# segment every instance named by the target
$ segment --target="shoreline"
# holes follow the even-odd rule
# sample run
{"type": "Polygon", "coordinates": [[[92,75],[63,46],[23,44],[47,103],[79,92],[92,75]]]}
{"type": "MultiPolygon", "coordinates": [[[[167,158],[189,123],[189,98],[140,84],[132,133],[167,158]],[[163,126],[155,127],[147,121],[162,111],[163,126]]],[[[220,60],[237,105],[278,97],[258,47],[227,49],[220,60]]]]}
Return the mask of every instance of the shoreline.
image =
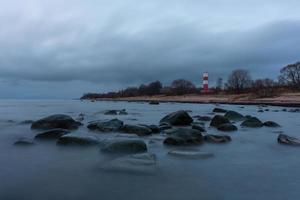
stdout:
{"type": "Polygon", "coordinates": [[[248,94],[236,95],[199,95],[195,94],[180,96],[168,96],[164,95],[148,96],[129,97],[113,98],[96,98],[84,99],[82,100],[99,101],[116,101],[139,102],[144,102],[157,101],[161,103],[182,103],[205,104],[220,104],[243,105],[267,105],[271,106],[292,107],[300,107],[300,93],[285,93],[278,96],[271,98],[255,98],[248,94]]]}

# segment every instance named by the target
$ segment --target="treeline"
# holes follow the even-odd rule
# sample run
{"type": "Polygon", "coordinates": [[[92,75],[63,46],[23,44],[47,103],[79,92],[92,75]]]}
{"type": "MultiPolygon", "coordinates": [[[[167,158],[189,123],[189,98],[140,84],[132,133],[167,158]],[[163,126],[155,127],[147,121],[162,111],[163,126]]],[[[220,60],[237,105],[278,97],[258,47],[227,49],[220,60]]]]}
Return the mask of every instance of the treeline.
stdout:
{"type": "MultiPolygon", "coordinates": [[[[238,69],[231,72],[227,79],[227,83],[223,84],[222,78],[219,78],[217,82],[215,87],[209,89],[209,94],[216,94],[220,93],[227,94],[235,94],[250,93],[259,97],[272,97],[277,95],[284,91],[300,91],[300,62],[296,62],[298,63],[291,64],[284,67],[280,70],[280,74],[277,80],[267,79],[259,79],[253,80],[248,70],[238,69]]],[[[208,93],[203,93],[202,88],[197,88],[191,81],[182,79],[177,79],[172,82],[170,86],[165,86],[159,81],[155,81],[148,84],[142,84],[138,87],[129,87],[125,89],[116,92],[100,93],[88,93],[83,95],[82,99],[111,98],[113,98],[143,96],[166,95],[176,95],[199,94],[206,94],[208,93]]]]}

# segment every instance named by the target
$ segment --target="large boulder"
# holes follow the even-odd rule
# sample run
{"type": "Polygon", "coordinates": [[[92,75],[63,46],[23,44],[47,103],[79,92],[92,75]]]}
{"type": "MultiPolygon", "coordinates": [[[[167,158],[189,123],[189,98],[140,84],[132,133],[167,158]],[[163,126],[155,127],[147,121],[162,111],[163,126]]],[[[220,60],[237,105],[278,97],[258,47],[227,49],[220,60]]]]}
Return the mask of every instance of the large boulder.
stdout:
{"type": "Polygon", "coordinates": [[[229,142],[231,141],[231,137],[226,135],[216,135],[208,134],[204,136],[204,140],[208,142],[215,143],[224,143],[229,142]]]}
{"type": "Polygon", "coordinates": [[[93,122],[88,125],[87,128],[91,130],[95,130],[103,132],[112,132],[117,131],[123,126],[123,122],[121,120],[115,119],[110,119],[112,120],[99,121],[93,122]]]}
{"type": "Polygon", "coordinates": [[[60,138],[60,137],[69,133],[70,133],[70,131],[65,129],[63,129],[57,128],[59,129],[54,129],[47,131],[42,132],[37,134],[35,137],[35,139],[44,140],[54,140],[60,138]]]}
{"type": "Polygon", "coordinates": [[[258,118],[254,117],[250,117],[248,118],[240,124],[242,125],[240,126],[254,128],[262,127],[263,125],[263,124],[258,118]]]}
{"type": "Polygon", "coordinates": [[[219,113],[226,113],[227,111],[227,110],[220,108],[214,108],[212,112],[219,113]]]}
{"type": "Polygon", "coordinates": [[[180,110],[181,111],[174,112],[169,114],[160,120],[160,123],[167,123],[171,125],[177,126],[181,126],[190,125],[193,121],[192,117],[186,111],[180,110]]]}
{"type": "Polygon", "coordinates": [[[245,117],[241,114],[235,111],[227,111],[224,116],[225,117],[229,119],[230,120],[243,120],[244,118],[245,117]]]}
{"type": "Polygon", "coordinates": [[[139,125],[132,125],[126,124],[122,126],[119,130],[124,133],[133,134],[135,134],[139,136],[146,136],[151,134],[152,132],[153,131],[149,128],[145,126],[139,125]]]}
{"type": "Polygon", "coordinates": [[[203,137],[201,132],[195,129],[187,128],[179,128],[175,129],[168,131],[169,136],[164,140],[164,144],[167,145],[190,145],[201,144],[203,140],[203,137]]]}
{"type": "Polygon", "coordinates": [[[102,152],[111,153],[116,153],[120,154],[129,153],[140,153],[147,152],[147,146],[145,142],[141,140],[133,139],[117,139],[113,140],[108,140],[103,142],[101,146],[101,150],[102,152]]]}
{"type": "Polygon", "coordinates": [[[293,137],[283,134],[279,134],[278,138],[277,139],[278,143],[289,145],[300,146],[300,140],[297,138],[293,137]]]}
{"type": "Polygon", "coordinates": [[[71,117],[67,115],[61,114],[55,114],[57,115],[53,115],[43,118],[32,123],[31,128],[34,129],[53,129],[57,128],[68,129],[76,129],[83,124],[80,124],[82,123],[76,121],[71,117]]]}
{"type": "Polygon", "coordinates": [[[136,154],[128,155],[114,159],[104,164],[102,167],[105,171],[118,172],[126,173],[143,174],[150,174],[154,173],[157,168],[157,160],[155,154],[147,153],[139,153],[141,154],[136,154]]]}
{"type": "Polygon", "coordinates": [[[210,158],[214,156],[214,154],[210,153],[195,151],[178,150],[171,150],[173,151],[169,151],[168,154],[169,155],[173,157],[187,159],[205,159],[210,158]]]}
{"type": "Polygon", "coordinates": [[[221,126],[219,125],[230,123],[230,121],[225,117],[221,115],[215,115],[211,121],[210,126],[217,127],[221,126]]]}
{"type": "Polygon", "coordinates": [[[269,127],[276,127],[274,128],[279,127],[281,126],[277,123],[273,121],[267,121],[263,123],[264,126],[269,127]]]}
{"type": "Polygon", "coordinates": [[[99,144],[99,139],[93,136],[84,135],[74,134],[67,134],[69,135],[65,135],[59,138],[57,142],[58,145],[77,145],[84,146],[95,145],[99,144]]]}
{"type": "Polygon", "coordinates": [[[236,126],[230,123],[224,123],[226,124],[222,124],[216,128],[219,130],[222,131],[237,131],[238,130],[236,126]]]}

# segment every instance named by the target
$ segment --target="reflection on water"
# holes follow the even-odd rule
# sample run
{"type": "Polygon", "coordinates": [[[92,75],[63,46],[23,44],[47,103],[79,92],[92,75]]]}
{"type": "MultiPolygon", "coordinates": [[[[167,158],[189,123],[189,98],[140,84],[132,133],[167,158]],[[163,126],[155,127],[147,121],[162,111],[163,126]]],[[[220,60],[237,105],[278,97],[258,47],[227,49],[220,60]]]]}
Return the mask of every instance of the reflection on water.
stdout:
{"type": "MultiPolygon", "coordinates": [[[[29,147],[19,147],[12,145],[18,138],[33,138],[36,133],[30,130],[30,125],[20,122],[27,120],[34,120],[48,115],[57,113],[68,114],[75,118],[81,113],[85,113],[84,123],[99,119],[107,119],[116,117],[101,114],[101,111],[109,109],[126,109],[130,115],[116,116],[125,122],[137,124],[137,123],[156,124],[166,114],[180,109],[191,110],[191,115],[204,115],[211,112],[215,105],[179,104],[162,104],[155,106],[140,103],[114,102],[83,102],[75,101],[0,101],[0,178],[0,199],[7,200],[25,200],[88,199],[130,199],[134,200],[147,199],[170,199],[174,200],[189,199],[230,199],[299,199],[300,172],[298,169],[300,165],[300,148],[280,145],[275,141],[280,130],[287,134],[300,137],[299,126],[300,128],[299,113],[280,112],[272,112],[273,109],[281,110],[281,108],[269,107],[269,112],[257,113],[257,106],[247,106],[243,109],[239,106],[223,105],[223,107],[259,117],[263,121],[272,120],[277,122],[283,126],[277,129],[271,128],[248,129],[239,127],[239,131],[229,134],[232,138],[232,142],[223,145],[205,144],[191,148],[214,154],[213,158],[202,160],[191,160],[175,158],[167,155],[171,148],[164,147],[160,136],[153,136],[142,138],[148,145],[149,152],[156,154],[158,166],[156,172],[150,175],[119,173],[113,173],[102,170],[101,166],[113,158],[102,154],[97,147],[84,148],[72,147],[65,148],[55,145],[55,142],[38,142],[34,145],[29,147]]],[[[101,138],[115,137],[117,133],[113,134],[99,134],[90,132],[83,126],[78,133],[96,135],[101,138]]],[[[208,128],[209,124],[205,123],[209,133],[220,133],[216,130],[208,128]]]]}

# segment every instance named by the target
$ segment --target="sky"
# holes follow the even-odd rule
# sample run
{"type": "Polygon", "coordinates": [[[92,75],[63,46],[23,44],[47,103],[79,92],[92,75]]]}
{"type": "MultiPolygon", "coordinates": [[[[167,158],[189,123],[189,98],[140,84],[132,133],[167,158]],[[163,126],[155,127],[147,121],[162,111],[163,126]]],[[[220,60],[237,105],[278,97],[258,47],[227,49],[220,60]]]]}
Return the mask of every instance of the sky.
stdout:
{"type": "Polygon", "coordinates": [[[217,78],[221,77],[225,81],[232,70],[239,68],[248,70],[253,78],[278,78],[280,68],[300,60],[300,0],[294,0],[143,0],[63,0],[0,0],[0,98],[25,99],[40,99],[79,98],[83,93],[92,92],[106,92],[157,80],[169,85],[174,79],[182,78],[190,80],[197,86],[201,86],[201,77],[203,72],[209,72],[209,84],[215,85],[217,78]]]}

